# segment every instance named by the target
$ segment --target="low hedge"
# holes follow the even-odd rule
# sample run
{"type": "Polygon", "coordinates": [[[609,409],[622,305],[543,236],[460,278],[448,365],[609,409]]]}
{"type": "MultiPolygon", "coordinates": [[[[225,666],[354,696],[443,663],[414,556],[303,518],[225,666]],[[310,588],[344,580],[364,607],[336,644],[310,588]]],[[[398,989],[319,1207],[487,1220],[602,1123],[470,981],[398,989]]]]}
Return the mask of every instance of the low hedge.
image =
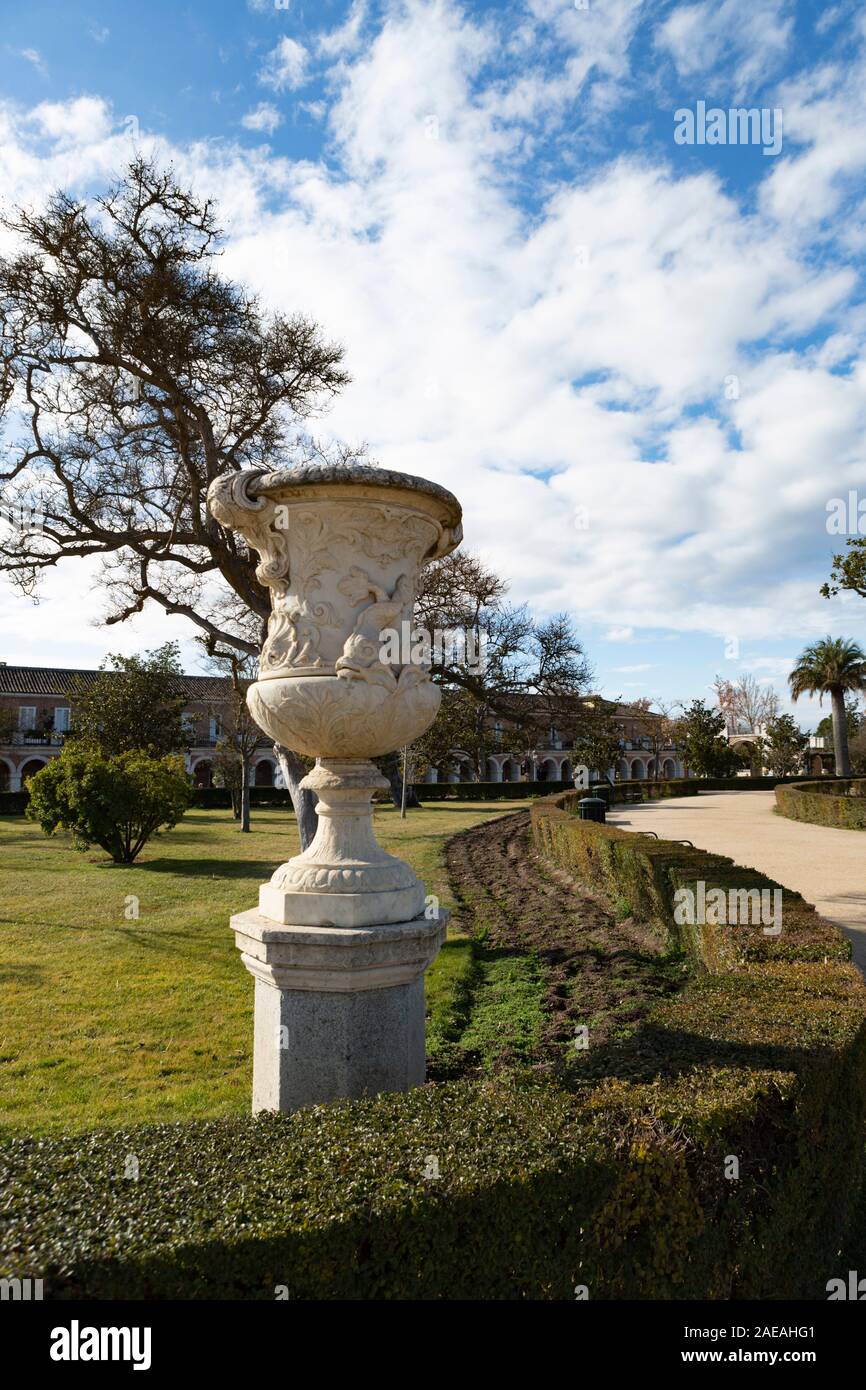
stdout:
{"type": "MultiPolygon", "coordinates": [[[[679,1077],[642,1085],[611,1076],[583,1095],[513,1076],[479,1083],[457,1082],[279,1116],[155,1126],[74,1138],[9,1140],[0,1146],[2,1277],[42,1277],[48,1299],[273,1299],[281,1285],[292,1299],[573,1299],[579,1285],[594,1299],[818,1297],[828,1265],[825,1258],[847,1212],[835,1182],[839,1163],[849,1160],[848,1115],[836,1102],[859,1103],[853,1044],[861,1017],[837,979],[820,1046],[811,1055],[816,1080],[805,1103],[793,1066],[803,1044],[795,1022],[803,1005],[826,999],[825,969],[806,965],[774,1044],[764,1038],[767,1066],[760,1067],[745,1013],[720,1028],[716,1062],[686,1068],[679,1077]],[[737,1182],[723,1176],[730,1154],[741,1156],[737,1182]],[[125,1177],[134,1158],[139,1178],[125,1177]],[[432,1155],[438,1177],[426,1177],[432,1155]]],[[[762,981],[743,979],[755,996],[751,1008],[762,1011],[762,981]]],[[[704,1000],[705,1033],[719,1010],[712,995],[704,1000]]],[[[694,1024],[674,1013],[671,1027],[694,1024]]]]}
{"type": "MultiPolygon", "coordinates": [[[[782,933],[767,937],[760,925],[678,924],[675,913],[677,889],[705,888],[774,890],[782,886],[754,870],[741,868],[725,857],[575,818],[577,795],[572,792],[537,804],[531,811],[534,845],[547,858],[595,890],[625,903],[635,921],[653,930],[664,949],[680,949],[696,974],[692,985],[655,1010],[643,1044],[659,1077],[690,1072],[699,1097],[710,1072],[732,1046],[743,1083],[776,1067],[791,1080],[781,1110],[770,1095],[757,1102],[762,1124],[779,1125],[780,1154],[759,1204],[744,1217],[743,1241],[734,1258],[759,1281],[767,1250],[774,1249],[779,1262],[774,1297],[796,1297],[797,1280],[790,1269],[791,1252],[809,1248],[815,1269],[829,1267],[844,1235],[863,1173],[862,1127],[866,1116],[866,985],[850,962],[851,944],[796,893],[782,888],[782,933]],[[801,1202],[816,1203],[811,1212],[797,1214],[801,1202]]],[[[673,1111],[662,1079],[653,1112],[661,1118],[675,1115],[693,1135],[695,1118],[690,1106],[673,1111]]],[[[727,1121],[713,1102],[704,1114],[724,1131],[727,1121]]],[[[730,1118],[737,1117],[739,1105],[725,1100],[730,1118]]],[[[728,1153],[740,1153],[733,1141],[728,1153]]]]}
{"type": "Polygon", "coordinates": [[[419,782],[414,785],[419,799],[422,803],[437,800],[476,800],[521,799],[531,797],[543,797],[573,787],[572,781],[524,781],[520,782],[445,782],[433,783],[419,782]]]}
{"type": "Polygon", "coordinates": [[[701,970],[726,970],[755,960],[849,961],[852,953],[849,941],[797,893],[753,869],[738,866],[729,857],[579,819],[575,815],[581,793],[569,792],[535,805],[531,811],[535,847],[587,885],[623,902],[635,919],[651,927],[663,945],[684,950],[701,970]],[[744,925],[733,928],[710,923],[693,929],[675,922],[675,893],[682,888],[697,893],[698,881],[705,883],[705,892],[718,888],[729,894],[731,890],[782,891],[782,933],[777,936],[765,935],[760,925],[744,925]]]}
{"type": "Polygon", "coordinates": [[[778,787],[775,794],[777,811],[788,818],[815,824],[847,829],[866,829],[866,779],[850,779],[834,778],[792,784],[778,787]]]}
{"type": "MultiPolygon", "coordinates": [[[[683,883],[748,882],[729,860],[578,820],[569,810],[581,794],[572,792],[536,803],[531,816],[536,846],[553,864],[627,900],[633,916],[688,968],[686,986],[660,999],[634,1033],[581,1054],[581,1062],[548,1079],[518,1071],[280,1115],[157,1126],[71,1137],[7,1140],[0,1145],[0,1276],[44,1279],[47,1298],[168,1298],[273,1299],[281,1286],[292,1299],[571,1299],[582,1285],[593,1299],[734,1299],[824,1298],[860,1187],[866,1102],[866,989],[842,937],[794,894],[785,895],[782,938],[763,938],[759,929],[681,929],[673,921],[673,892],[683,883]]],[[[624,949],[635,949],[624,925],[624,949]]]]}

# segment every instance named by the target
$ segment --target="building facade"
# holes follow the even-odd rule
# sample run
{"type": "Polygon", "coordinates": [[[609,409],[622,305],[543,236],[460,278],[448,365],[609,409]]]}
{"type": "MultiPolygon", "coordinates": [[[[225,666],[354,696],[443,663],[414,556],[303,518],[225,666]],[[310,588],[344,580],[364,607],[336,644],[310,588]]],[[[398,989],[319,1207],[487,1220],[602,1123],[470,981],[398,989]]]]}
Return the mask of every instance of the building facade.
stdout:
{"type": "MultiPolygon", "coordinates": [[[[74,705],[67,693],[71,685],[85,685],[103,673],[98,671],[9,665],[0,662],[0,790],[19,790],[33,774],[59,754],[74,716],[74,705]]],[[[222,677],[191,675],[182,677],[187,702],[184,715],[191,742],[185,756],[188,770],[199,788],[213,785],[213,762],[229,698],[228,681],[222,677]]],[[[282,784],[278,764],[271,742],[264,735],[252,758],[252,785],[269,786],[282,784]]]]}
{"type": "MultiPolygon", "coordinates": [[[[0,662],[0,790],[19,790],[34,773],[59,754],[74,717],[74,705],[67,692],[73,684],[85,685],[103,673],[92,670],[14,666],[0,662]]],[[[486,780],[493,782],[538,781],[572,781],[575,774],[574,740],[553,726],[531,749],[516,747],[516,731],[496,722],[493,731],[494,749],[487,758],[486,780]]],[[[185,761],[197,787],[213,785],[213,760],[222,729],[222,720],[229,698],[228,682],[220,676],[186,675],[182,678],[187,699],[185,718],[191,738],[185,761]]],[[[609,769],[589,769],[593,778],[605,777],[615,780],[679,777],[687,774],[676,748],[657,748],[658,741],[650,732],[654,715],[621,704],[614,714],[622,732],[620,755],[609,769]]],[[[476,781],[470,754],[456,748],[442,765],[426,770],[423,781],[476,781]]],[[[253,786],[282,786],[282,778],[272,744],[265,736],[253,755],[252,782],[253,786]]]]}
{"type": "MultiPolygon", "coordinates": [[[[499,721],[493,725],[493,744],[502,746],[489,754],[486,761],[486,780],[493,782],[536,781],[572,781],[580,759],[574,756],[574,740],[563,731],[551,726],[532,748],[520,750],[516,745],[516,730],[499,721]]],[[[688,774],[678,750],[671,745],[659,746],[659,739],[652,731],[662,716],[626,705],[617,705],[613,714],[622,734],[619,755],[613,765],[606,769],[590,768],[592,780],[607,778],[611,781],[682,777],[688,774]]],[[[423,780],[429,783],[444,782],[476,781],[472,757],[466,752],[456,748],[442,765],[426,769],[423,780]]]]}

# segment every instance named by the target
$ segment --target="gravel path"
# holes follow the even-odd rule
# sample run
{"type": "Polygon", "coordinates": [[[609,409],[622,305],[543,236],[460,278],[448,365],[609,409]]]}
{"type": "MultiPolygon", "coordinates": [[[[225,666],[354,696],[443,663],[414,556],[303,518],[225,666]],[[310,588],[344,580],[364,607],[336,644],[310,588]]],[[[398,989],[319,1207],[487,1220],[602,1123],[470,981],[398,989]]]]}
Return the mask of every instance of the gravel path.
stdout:
{"type": "Polygon", "coordinates": [[[727,791],[619,807],[609,814],[607,822],[626,830],[654,831],[662,838],[688,838],[700,849],[724,854],[743,866],[754,868],[799,893],[845,933],[853,943],[854,961],[866,975],[866,831],[816,826],[790,820],[774,813],[775,799],[773,791],[727,791]]]}

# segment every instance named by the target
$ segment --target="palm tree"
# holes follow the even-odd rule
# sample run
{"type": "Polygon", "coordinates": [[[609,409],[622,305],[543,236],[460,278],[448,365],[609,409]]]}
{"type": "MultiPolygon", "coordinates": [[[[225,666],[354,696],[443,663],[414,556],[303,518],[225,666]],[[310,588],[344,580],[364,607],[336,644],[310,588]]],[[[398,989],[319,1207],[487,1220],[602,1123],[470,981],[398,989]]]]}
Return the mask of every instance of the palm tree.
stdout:
{"type": "Polygon", "coordinates": [[[820,701],[824,694],[830,694],[831,701],[836,774],[848,778],[851,772],[848,744],[847,722],[844,699],[846,692],[863,690],[866,686],[866,654],[856,642],[829,636],[805,648],[801,654],[794,669],[789,676],[792,699],[795,703],[800,695],[818,693],[820,701]]]}

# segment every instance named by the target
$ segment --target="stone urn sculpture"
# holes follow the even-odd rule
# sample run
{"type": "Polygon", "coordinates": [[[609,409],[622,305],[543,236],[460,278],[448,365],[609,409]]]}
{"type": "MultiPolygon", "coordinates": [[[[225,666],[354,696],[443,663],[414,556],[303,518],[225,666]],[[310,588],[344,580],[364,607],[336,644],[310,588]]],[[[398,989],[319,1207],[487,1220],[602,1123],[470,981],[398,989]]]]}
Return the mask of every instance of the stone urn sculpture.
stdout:
{"type": "Polygon", "coordinates": [[[444,940],[447,913],[426,903],[424,887],[406,863],[380,849],[372,829],[372,795],[389,785],[370,760],[409,744],[433,723],[441,696],[425,668],[410,661],[392,663],[393,635],[408,636],[421,567],[456,547],[462,537],[460,505],[450,491],[422,479],[370,466],[313,464],[271,472],[249,470],[222,475],[209,486],[209,512],[223,527],[239,532],[260,557],[256,577],[272,591],[272,610],[257,679],[248,691],[248,705],[258,725],[277,742],[317,761],[301,785],[318,792],[318,828],[310,847],[278,868],[260,892],[258,909],[237,914],[231,921],[244,963],[256,979],[253,1108],[288,1110],[331,1099],[405,1089],[423,1081],[425,1068],[423,975],[444,940]]]}

